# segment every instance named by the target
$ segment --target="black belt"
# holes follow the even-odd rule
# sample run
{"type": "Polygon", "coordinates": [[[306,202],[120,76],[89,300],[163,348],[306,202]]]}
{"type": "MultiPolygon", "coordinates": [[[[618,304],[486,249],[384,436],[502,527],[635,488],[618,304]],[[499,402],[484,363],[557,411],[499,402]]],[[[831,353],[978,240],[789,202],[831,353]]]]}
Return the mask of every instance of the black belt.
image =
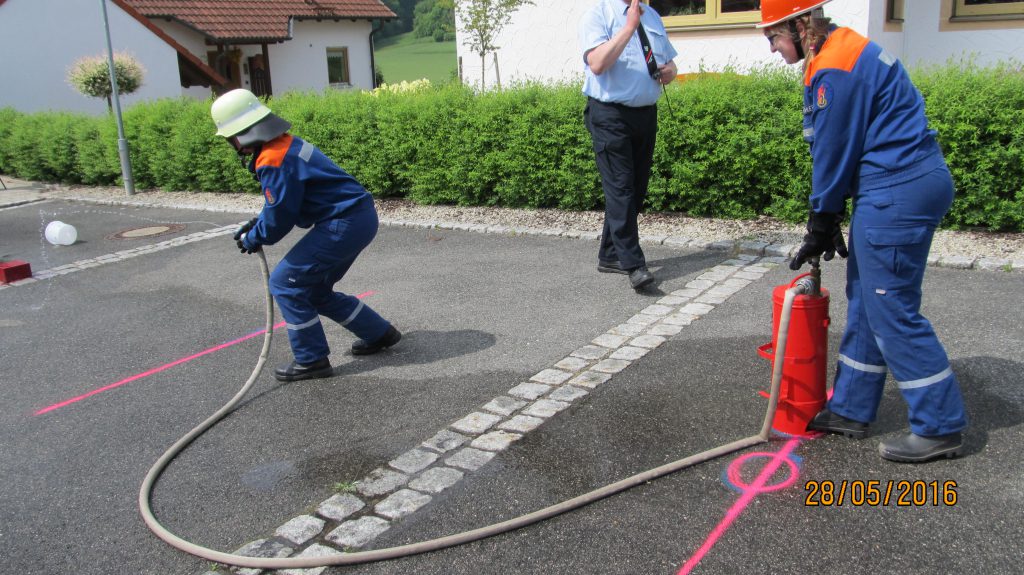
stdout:
{"type": "Polygon", "coordinates": [[[641,106],[630,106],[625,104],[614,102],[605,102],[590,96],[587,97],[590,102],[621,109],[642,111],[641,110],[656,109],[656,104],[641,106]]]}

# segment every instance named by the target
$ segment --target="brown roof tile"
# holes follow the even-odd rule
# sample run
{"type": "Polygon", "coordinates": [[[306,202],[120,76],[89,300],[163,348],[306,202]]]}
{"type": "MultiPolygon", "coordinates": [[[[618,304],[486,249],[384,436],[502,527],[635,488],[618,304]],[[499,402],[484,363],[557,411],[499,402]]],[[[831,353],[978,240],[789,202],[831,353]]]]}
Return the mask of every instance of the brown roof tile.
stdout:
{"type": "Polygon", "coordinates": [[[261,40],[278,41],[288,39],[289,19],[294,18],[309,19],[313,18],[344,19],[396,18],[395,14],[379,0],[124,0],[145,16],[151,18],[168,17],[176,19],[217,40],[261,40]]]}

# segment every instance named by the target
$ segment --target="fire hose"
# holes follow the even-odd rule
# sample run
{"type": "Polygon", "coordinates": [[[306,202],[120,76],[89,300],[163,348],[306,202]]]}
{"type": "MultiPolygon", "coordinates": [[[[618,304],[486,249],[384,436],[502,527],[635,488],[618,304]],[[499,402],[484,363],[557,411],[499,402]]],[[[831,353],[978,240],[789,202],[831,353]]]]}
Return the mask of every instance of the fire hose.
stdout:
{"type": "MultiPolygon", "coordinates": [[[[263,250],[257,252],[264,281],[266,320],[266,329],[260,356],[249,378],[230,401],[172,445],[152,466],[142,483],[139,494],[139,506],[144,522],[155,535],[173,547],[190,554],[222,564],[259,569],[302,569],[338,565],[348,565],[388,560],[447,548],[490,537],[554,517],[679,470],[769,441],[777,405],[793,301],[800,294],[810,295],[819,293],[820,277],[816,272],[801,278],[785,292],[775,344],[775,355],[767,410],[763,424],[758,433],[646,471],[557,504],[499,523],[426,541],[382,549],[313,557],[261,558],[222,552],[190,542],[168,531],[154,516],[150,503],[153,486],[168,464],[186,447],[232,410],[252,387],[268,359],[273,329],[274,309],[269,287],[269,269],[263,250]]],[[[817,270],[817,260],[811,264],[817,270]]]]}

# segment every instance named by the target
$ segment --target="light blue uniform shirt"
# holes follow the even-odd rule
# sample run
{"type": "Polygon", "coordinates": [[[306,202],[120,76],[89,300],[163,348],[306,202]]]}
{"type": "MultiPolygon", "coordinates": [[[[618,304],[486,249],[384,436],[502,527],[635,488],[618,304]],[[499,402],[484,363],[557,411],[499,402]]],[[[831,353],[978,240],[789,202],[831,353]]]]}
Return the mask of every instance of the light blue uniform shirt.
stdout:
{"type": "MultiPolygon", "coordinates": [[[[584,56],[585,78],[582,91],[586,95],[601,101],[636,107],[655,104],[660,96],[661,84],[651,77],[644,59],[638,33],[634,34],[613,66],[600,75],[594,75],[586,61],[586,53],[611,39],[625,24],[628,4],[620,0],[602,0],[586,13],[579,25],[579,43],[584,56]]],[[[644,5],[641,21],[653,49],[657,65],[661,66],[674,59],[678,52],[669,41],[660,16],[652,7],[644,5]]]]}

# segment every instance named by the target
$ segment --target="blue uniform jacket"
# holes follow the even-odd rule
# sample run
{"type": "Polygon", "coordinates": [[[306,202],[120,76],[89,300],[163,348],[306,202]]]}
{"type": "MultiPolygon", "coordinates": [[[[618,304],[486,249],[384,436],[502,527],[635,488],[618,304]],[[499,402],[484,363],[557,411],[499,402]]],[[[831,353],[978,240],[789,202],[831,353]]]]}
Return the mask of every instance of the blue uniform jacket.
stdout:
{"type": "Polygon", "coordinates": [[[372,197],[358,181],[328,158],[316,146],[289,134],[284,134],[264,144],[255,161],[256,173],[262,187],[265,203],[255,226],[246,234],[245,241],[248,245],[262,244],[271,245],[283,238],[293,227],[308,228],[315,224],[337,218],[350,211],[372,207],[372,197]]]}
{"type": "Polygon", "coordinates": [[[814,212],[841,212],[844,207],[844,199],[864,190],[886,187],[914,179],[942,165],[944,161],[933,131],[928,129],[922,96],[912,84],[900,62],[875,43],[848,28],[835,28],[805,72],[803,135],[810,145],[813,168],[813,188],[810,199],[814,212]]]}

